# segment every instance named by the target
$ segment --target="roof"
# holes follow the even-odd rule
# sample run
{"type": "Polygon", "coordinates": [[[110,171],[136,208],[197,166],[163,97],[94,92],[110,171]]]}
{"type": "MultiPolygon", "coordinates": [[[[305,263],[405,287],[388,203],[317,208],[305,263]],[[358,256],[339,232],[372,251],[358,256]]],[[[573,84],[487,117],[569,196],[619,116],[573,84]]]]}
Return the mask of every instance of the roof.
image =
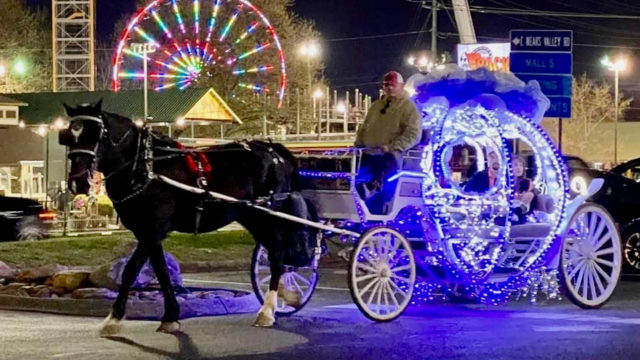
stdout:
{"type": "Polygon", "coordinates": [[[27,106],[28,104],[23,102],[6,96],[0,95],[0,105],[6,105],[23,106],[27,106]]]}
{"type": "MultiPolygon", "coordinates": [[[[101,99],[103,100],[102,110],[128,117],[134,120],[143,118],[143,95],[141,90],[128,90],[119,92],[105,91],[81,92],[33,93],[11,94],[12,98],[20,100],[28,105],[20,110],[20,118],[27,124],[39,124],[53,122],[57,117],[66,117],[63,104],[74,106],[86,103],[94,103],[101,99]]],[[[209,95],[213,92],[224,108],[229,110],[233,116],[226,118],[217,119],[209,118],[208,121],[237,122],[241,123],[240,119],[233,113],[212,88],[189,88],[184,90],[166,90],[162,92],[149,91],[148,96],[149,115],[153,118],[152,122],[174,122],[177,118],[185,116],[199,101],[205,97],[214,98],[209,95]]]]}

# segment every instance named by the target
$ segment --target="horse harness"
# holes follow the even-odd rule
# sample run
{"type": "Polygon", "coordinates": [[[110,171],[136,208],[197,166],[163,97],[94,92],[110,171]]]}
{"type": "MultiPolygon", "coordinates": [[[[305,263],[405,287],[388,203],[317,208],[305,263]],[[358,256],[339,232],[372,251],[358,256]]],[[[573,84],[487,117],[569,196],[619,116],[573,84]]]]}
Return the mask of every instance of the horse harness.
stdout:
{"type": "MultiPolygon", "coordinates": [[[[208,185],[207,176],[207,170],[210,170],[210,164],[206,164],[204,153],[232,151],[253,151],[249,142],[243,141],[237,143],[243,146],[236,149],[216,149],[198,150],[182,148],[180,143],[177,148],[169,147],[153,147],[153,138],[160,139],[145,126],[138,131],[138,136],[135,157],[104,177],[103,182],[124,170],[133,163],[130,176],[131,193],[119,199],[112,199],[113,204],[122,204],[136,197],[145,191],[154,180],[159,180],[168,185],[176,186],[153,173],[153,166],[155,162],[182,157],[187,158],[188,165],[192,170],[194,164],[197,175],[196,183],[199,189],[205,190],[208,185]],[[171,153],[167,155],[154,157],[154,150],[171,153]],[[141,161],[144,166],[138,166],[141,161]]],[[[106,138],[117,151],[134,128],[129,128],[125,134],[115,143],[109,135],[109,131],[105,126],[102,118],[84,115],[71,117],[69,128],[60,132],[59,136],[61,145],[81,147],[68,152],[69,157],[80,153],[90,155],[95,163],[99,144],[106,138]],[[74,126],[82,123],[81,127],[74,126]]],[[[265,146],[272,157],[275,166],[282,166],[286,161],[271,146],[265,146]]],[[[269,197],[259,197],[250,202],[253,204],[268,205],[273,201],[274,192],[270,191],[269,197]]],[[[198,207],[199,213],[202,209],[202,201],[198,207]]]]}

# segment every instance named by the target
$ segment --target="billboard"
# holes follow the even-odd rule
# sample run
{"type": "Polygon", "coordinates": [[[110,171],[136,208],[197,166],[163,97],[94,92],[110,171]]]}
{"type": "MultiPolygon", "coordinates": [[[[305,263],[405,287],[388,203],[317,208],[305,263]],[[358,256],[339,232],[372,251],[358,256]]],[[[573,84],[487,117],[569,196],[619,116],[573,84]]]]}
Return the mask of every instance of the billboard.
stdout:
{"type": "Polygon", "coordinates": [[[485,67],[493,71],[503,71],[508,72],[510,67],[509,61],[510,57],[510,43],[491,43],[487,44],[457,44],[457,59],[458,65],[465,70],[474,70],[481,67],[485,67]]]}

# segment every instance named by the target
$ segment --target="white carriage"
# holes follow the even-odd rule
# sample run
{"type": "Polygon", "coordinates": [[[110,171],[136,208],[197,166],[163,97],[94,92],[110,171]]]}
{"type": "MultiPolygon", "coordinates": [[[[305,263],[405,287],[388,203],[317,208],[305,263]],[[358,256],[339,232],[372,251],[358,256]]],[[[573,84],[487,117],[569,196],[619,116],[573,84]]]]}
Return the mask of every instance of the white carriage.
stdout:
{"type": "MultiPolygon", "coordinates": [[[[417,280],[442,289],[452,297],[470,296],[487,302],[500,301],[523,289],[534,291],[544,289],[549,295],[562,290],[573,303],[584,308],[599,308],[611,297],[620,276],[622,254],[618,231],[610,215],[600,206],[586,200],[602,186],[602,179],[593,180],[586,194],[569,199],[565,165],[550,139],[537,123],[547,107],[536,83],[525,85],[509,78],[510,87],[495,75],[481,72],[457,73],[454,78],[435,75],[423,81],[414,97],[423,115],[423,127],[427,135],[421,144],[405,153],[398,173],[388,178],[386,190],[393,192],[382,208],[372,213],[369,201],[364,201],[355,191],[360,168],[361,150],[347,149],[298,155],[303,196],[314,204],[321,220],[343,230],[342,240],[353,242],[348,281],[353,300],[365,316],[377,321],[389,321],[399,316],[411,302],[417,280]],[[525,213],[515,211],[518,207],[512,161],[514,156],[527,154],[530,179],[534,186],[535,200],[525,213]],[[492,169],[495,177],[485,189],[468,189],[472,170],[476,172],[488,171],[485,159],[493,152],[497,155],[499,165],[492,169]],[[459,92],[449,97],[442,95],[442,88],[459,92]]],[[[319,246],[316,258],[308,268],[291,268],[284,279],[303,294],[303,305],[311,297],[317,281],[319,246]]],[[[254,258],[254,288],[260,297],[260,283],[268,278],[268,264],[263,250],[257,249],[254,258]]],[[[301,308],[291,308],[282,303],[280,314],[293,313],[301,308]]]]}

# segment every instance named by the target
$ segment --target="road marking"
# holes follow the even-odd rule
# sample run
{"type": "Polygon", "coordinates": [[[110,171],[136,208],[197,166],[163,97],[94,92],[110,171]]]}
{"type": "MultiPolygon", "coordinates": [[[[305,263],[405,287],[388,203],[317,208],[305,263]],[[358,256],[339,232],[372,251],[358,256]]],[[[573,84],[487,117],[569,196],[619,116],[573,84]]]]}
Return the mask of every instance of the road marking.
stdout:
{"type": "Polygon", "coordinates": [[[602,332],[617,331],[619,330],[608,327],[601,327],[586,325],[577,325],[575,326],[533,326],[533,330],[537,332],[598,332],[602,332]]]}
{"type": "MultiPolygon", "coordinates": [[[[198,283],[204,283],[219,284],[230,285],[249,286],[253,286],[249,283],[235,282],[222,281],[210,280],[187,279],[186,279],[183,278],[183,282],[198,283]]],[[[349,291],[349,289],[347,288],[328,287],[322,286],[317,286],[316,289],[336,291],[349,291]]]]}
{"type": "Polygon", "coordinates": [[[86,355],[90,354],[103,353],[108,351],[106,350],[92,350],[90,351],[83,351],[75,352],[63,353],[55,354],[48,357],[51,358],[57,358],[70,357],[80,355],[86,355]]]}
{"type": "Polygon", "coordinates": [[[613,324],[640,325],[640,318],[626,318],[611,316],[583,315],[578,315],[554,313],[538,313],[529,312],[525,313],[519,313],[511,314],[510,317],[535,319],[552,320],[562,320],[582,322],[595,322],[613,324]]]}
{"type": "Polygon", "coordinates": [[[349,303],[345,304],[332,305],[322,306],[325,308],[344,309],[358,309],[357,306],[353,303],[349,303]]]}

